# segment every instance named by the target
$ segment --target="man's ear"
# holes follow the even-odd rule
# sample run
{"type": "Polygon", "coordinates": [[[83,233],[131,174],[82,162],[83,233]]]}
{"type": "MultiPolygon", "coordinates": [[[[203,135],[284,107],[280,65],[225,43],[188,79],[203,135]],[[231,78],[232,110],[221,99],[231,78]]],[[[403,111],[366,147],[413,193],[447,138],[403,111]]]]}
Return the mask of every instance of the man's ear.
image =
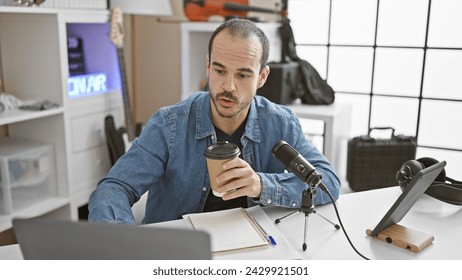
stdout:
{"type": "Polygon", "coordinates": [[[257,88],[261,88],[265,83],[270,73],[270,69],[269,66],[266,65],[260,72],[259,74],[259,78],[257,86],[257,88]]]}

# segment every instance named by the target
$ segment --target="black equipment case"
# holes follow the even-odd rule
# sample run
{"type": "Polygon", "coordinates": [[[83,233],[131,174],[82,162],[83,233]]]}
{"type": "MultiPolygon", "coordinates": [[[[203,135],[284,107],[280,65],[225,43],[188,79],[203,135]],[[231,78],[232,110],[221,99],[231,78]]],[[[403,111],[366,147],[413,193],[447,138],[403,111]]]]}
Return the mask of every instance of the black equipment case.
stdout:
{"type": "Polygon", "coordinates": [[[395,129],[391,127],[377,127],[369,129],[368,135],[358,136],[350,139],[348,143],[347,168],[347,180],[352,191],[360,191],[399,185],[396,179],[396,173],[406,161],[415,159],[417,143],[414,136],[395,135],[395,129]],[[370,136],[372,129],[392,129],[391,139],[376,139],[370,136]]]}
{"type": "Polygon", "coordinates": [[[276,103],[281,104],[291,104],[297,97],[297,88],[300,80],[299,67],[298,63],[294,62],[278,63],[271,62],[267,64],[270,68],[270,74],[267,79],[266,83],[259,89],[258,88],[257,94],[261,95],[276,103]]]}

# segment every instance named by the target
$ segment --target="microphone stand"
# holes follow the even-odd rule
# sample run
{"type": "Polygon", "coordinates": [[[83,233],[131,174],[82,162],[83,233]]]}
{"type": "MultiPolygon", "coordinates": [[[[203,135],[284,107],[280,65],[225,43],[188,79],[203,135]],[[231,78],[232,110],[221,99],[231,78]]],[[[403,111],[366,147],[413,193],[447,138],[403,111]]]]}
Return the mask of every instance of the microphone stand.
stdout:
{"type": "Polygon", "coordinates": [[[314,170],[305,180],[309,187],[302,191],[302,202],[301,207],[297,210],[282,217],[275,220],[276,225],[282,220],[295,214],[300,212],[305,214],[304,233],[303,245],[302,246],[303,251],[306,251],[307,247],[306,238],[307,240],[307,232],[308,218],[310,214],[317,214],[326,221],[335,227],[336,230],[340,229],[339,225],[333,222],[326,217],[316,211],[313,202],[313,191],[316,186],[319,186],[323,191],[328,192],[327,188],[321,182],[322,176],[314,170]]]}

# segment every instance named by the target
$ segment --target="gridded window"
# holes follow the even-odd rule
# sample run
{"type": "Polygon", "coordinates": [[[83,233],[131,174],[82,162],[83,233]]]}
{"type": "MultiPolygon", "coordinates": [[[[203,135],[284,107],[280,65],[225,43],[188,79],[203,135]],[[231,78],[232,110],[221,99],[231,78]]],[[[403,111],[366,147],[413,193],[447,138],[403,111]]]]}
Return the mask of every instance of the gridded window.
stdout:
{"type": "Polygon", "coordinates": [[[462,50],[444,50],[428,49],[427,54],[423,92],[423,97],[434,98],[457,99],[462,101],[462,50]]]}
{"type": "Polygon", "coordinates": [[[386,97],[373,95],[372,100],[372,104],[371,127],[380,127],[389,126],[400,129],[397,133],[408,135],[414,135],[417,128],[417,121],[419,104],[418,99],[414,98],[386,97]]]}
{"type": "Polygon", "coordinates": [[[408,46],[423,47],[425,43],[425,39],[428,8],[428,0],[380,0],[379,11],[377,34],[377,46],[408,46]]]}
{"type": "Polygon", "coordinates": [[[462,57],[462,1],[456,0],[289,0],[289,16],[293,24],[298,53],[300,57],[312,63],[336,92],[336,102],[352,103],[353,111],[351,128],[353,136],[365,134],[371,126],[391,126],[396,129],[395,133],[416,136],[418,144],[417,157],[428,156],[448,162],[447,170],[452,170],[452,174],[459,172],[455,168],[462,159],[462,57]]]}
{"type": "Polygon", "coordinates": [[[462,126],[462,103],[460,102],[443,101],[435,100],[422,100],[422,107],[418,143],[421,145],[457,149],[462,150],[462,134],[460,129],[462,126]]]}
{"type": "Polygon", "coordinates": [[[292,29],[293,27],[295,41],[300,44],[328,44],[329,20],[329,13],[330,5],[329,1],[321,0],[311,0],[309,1],[290,1],[289,5],[288,5],[292,29]]]}
{"type": "Polygon", "coordinates": [[[454,0],[432,0],[431,5],[431,11],[427,44],[429,47],[462,48],[462,34],[461,30],[462,24],[462,19],[461,15],[462,11],[462,1],[454,0]]]}
{"type": "Polygon", "coordinates": [[[328,82],[333,88],[336,91],[359,92],[366,93],[370,92],[371,84],[373,53],[373,48],[369,47],[331,47],[329,61],[328,82]]]}
{"type": "Polygon", "coordinates": [[[420,93],[421,81],[422,77],[423,55],[424,53],[422,49],[385,48],[381,48],[377,47],[376,50],[373,92],[378,94],[411,96],[418,97],[420,93]]]}
{"type": "Polygon", "coordinates": [[[366,45],[371,46],[374,44],[377,2],[368,0],[358,0],[352,1],[334,0],[332,3],[331,32],[330,43],[338,45],[366,45]]]}

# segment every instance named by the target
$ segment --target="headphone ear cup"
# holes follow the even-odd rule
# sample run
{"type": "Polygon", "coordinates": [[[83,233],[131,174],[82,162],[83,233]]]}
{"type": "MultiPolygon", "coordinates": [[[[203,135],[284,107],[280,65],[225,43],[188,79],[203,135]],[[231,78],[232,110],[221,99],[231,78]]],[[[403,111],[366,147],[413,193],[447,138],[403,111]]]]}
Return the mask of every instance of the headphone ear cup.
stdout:
{"type": "Polygon", "coordinates": [[[408,184],[417,173],[425,167],[422,163],[416,160],[409,160],[402,165],[399,171],[398,171],[396,175],[396,179],[398,182],[401,188],[406,188],[408,184]]]}
{"type": "MultiPolygon", "coordinates": [[[[439,161],[433,158],[429,157],[423,157],[416,160],[421,163],[423,166],[423,168],[431,166],[439,162],[439,161]]],[[[435,179],[434,181],[437,182],[445,182],[447,178],[446,177],[446,172],[444,168],[440,173],[435,179]]]]}

